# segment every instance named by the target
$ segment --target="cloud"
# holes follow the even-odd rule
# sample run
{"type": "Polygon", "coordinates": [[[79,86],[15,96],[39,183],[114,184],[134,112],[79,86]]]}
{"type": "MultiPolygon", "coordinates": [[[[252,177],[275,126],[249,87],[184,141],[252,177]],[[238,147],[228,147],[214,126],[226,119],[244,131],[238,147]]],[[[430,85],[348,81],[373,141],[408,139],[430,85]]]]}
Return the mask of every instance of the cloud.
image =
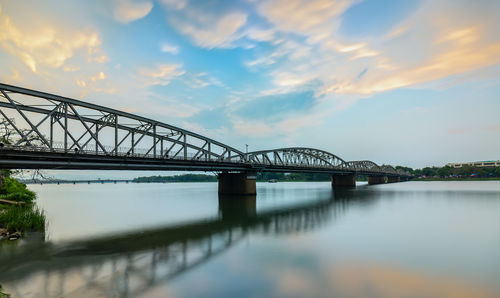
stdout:
{"type": "Polygon", "coordinates": [[[112,94],[116,94],[118,89],[112,83],[108,81],[108,76],[102,71],[100,71],[94,75],[86,76],[83,74],[78,75],[75,81],[76,86],[80,87],[80,93],[79,97],[82,98],[87,97],[91,92],[97,93],[112,94]]]}
{"type": "Polygon", "coordinates": [[[182,34],[187,36],[198,46],[209,49],[218,48],[231,48],[236,46],[232,43],[245,35],[240,31],[246,23],[248,15],[240,11],[218,11],[216,12],[203,9],[203,5],[189,5],[187,1],[180,2],[167,0],[162,1],[166,9],[168,21],[182,34]]]}
{"type": "Polygon", "coordinates": [[[220,81],[206,72],[201,72],[203,73],[187,74],[184,80],[184,83],[188,85],[190,87],[195,89],[209,87],[207,86],[212,86],[225,87],[225,85],[220,81]]]}
{"type": "Polygon", "coordinates": [[[168,85],[172,80],[181,76],[185,74],[185,72],[182,68],[182,65],[178,64],[160,64],[155,67],[151,68],[143,68],[139,70],[139,72],[142,81],[148,85],[168,85]]]}
{"type": "Polygon", "coordinates": [[[179,47],[174,45],[171,45],[167,43],[162,43],[161,47],[161,51],[165,53],[170,53],[175,55],[179,53],[179,47]]]}
{"type": "Polygon", "coordinates": [[[176,25],[180,32],[191,37],[194,43],[201,47],[204,47],[210,49],[217,47],[224,48],[228,48],[233,47],[232,42],[239,38],[237,31],[245,24],[247,17],[246,13],[234,12],[233,13],[229,13],[223,16],[219,19],[214,18],[210,20],[205,20],[202,18],[198,18],[199,25],[195,25],[194,22],[184,23],[186,22],[178,21],[176,25]]]}
{"type": "Polygon", "coordinates": [[[483,129],[487,130],[485,131],[494,132],[500,132],[500,124],[495,124],[497,125],[491,125],[483,129]]]}
{"type": "Polygon", "coordinates": [[[257,8],[258,12],[276,26],[278,30],[297,34],[308,35],[317,40],[329,37],[340,24],[338,16],[357,1],[345,0],[269,0],[260,2],[257,8]]]}
{"type": "Polygon", "coordinates": [[[266,39],[273,48],[272,53],[264,53],[244,63],[251,71],[261,66],[268,70],[267,74],[278,90],[289,88],[312,88],[318,97],[326,94],[345,95],[349,94],[367,97],[380,92],[422,84],[496,64],[500,62],[500,42],[491,28],[500,26],[496,18],[485,11],[485,7],[478,4],[454,5],[452,1],[426,2],[410,16],[386,35],[379,38],[366,38],[355,40],[342,36],[337,30],[342,21],[342,13],[359,1],[339,1],[265,0],[257,3],[257,12],[273,25],[266,39]]]}
{"type": "Polygon", "coordinates": [[[85,49],[88,60],[102,60],[103,55],[100,47],[101,41],[97,32],[85,31],[76,31],[68,32],[60,30],[56,27],[48,24],[37,28],[31,28],[31,30],[21,30],[0,7],[0,47],[12,56],[16,57],[20,60],[33,72],[39,71],[41,67],[57,68],[62,67],[67,60],[73,57],[78,50],[85,49]]]}
{"type": "Polygon", "coordinates": [[[102,72],[100,72],[94,76],[93,76],[89,79],[92,81],[103,80],[107,78],[106,74],[105,73],[101,71],[102,72]]]}
{"type": "MultiPolygon", "coordinates": [[[[251,119],[242,117],[238,117],[238,113],[232,113],[232,121],[236,135],[249,136],[256,138],[284,137],[287,143],[293,144],[296,137],[304,133],[303,129],[308,129],[309,133],[312,127],[318,127],[323,124],[325,120],[332,115],[346,109],[357,101],[350,97],[334,100],[329,96],[323,96],[313,101],[310,99],[298,105],[304,109],[294,109],[294,107],[285,107],[286,115],[281,115],[282,111],[278,111],[277,115],[269,114],[266,119],[262,119],[262,115],[256,115],[256,117],[251,119]]],[[[243,103],[242,110],[245,108],[245,103],[243,103]]],[[[265,107],[265,102],[260,105],[265,107]]]]}
{"type": "Polygon", "coordinates": [[[170,8],[176,10],[181,10],[185,8],[188,2],[187,0],[160,0],[161,3],[170,8]]]}
{"type": "Polygon", "coordinates": [[[253,40],[261,42],[267,41],[271,41],[275,39],[275,30],[273,29],[264,29],[256,27],[251,27],[246,30],[245,35],[247,37],[253,40]]]}
{"type": "Polygon", "coordinates": [[[469,130],[465,128],[451,128],[446,130],[446,134],[453,135],[458,135],[466,133],[469,130]]]}
{"type": "Polygon", "coordinates": [[[114,0],[115,4],[113,14],[115,18],[118,22],[124,23],[128,23],[142,18],[148,15],[153,8],[153,4],[151,1],[147,1],[135,2],[131,0],[114,0]]]}

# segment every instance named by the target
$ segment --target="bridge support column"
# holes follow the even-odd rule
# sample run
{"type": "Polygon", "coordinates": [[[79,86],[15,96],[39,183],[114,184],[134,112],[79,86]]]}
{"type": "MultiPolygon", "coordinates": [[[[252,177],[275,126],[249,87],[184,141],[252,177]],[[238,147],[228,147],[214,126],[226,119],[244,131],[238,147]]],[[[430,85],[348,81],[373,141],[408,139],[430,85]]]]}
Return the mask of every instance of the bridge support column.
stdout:
{"type": "Polygon", "coordinates": [[[256,195],[256,172],[243,172],[233,173],[223,172],[218,175],[218,190],[219,194],[230,195],[256,195]]]}
{"type": "Polygon", "coordinates": [[[389,176],[387,180],[387,183],[394,183],[402,181],[399,179],[402,179],[398,176],[389,176]]]}
{"type": "Polygon", "coordinates": [[[344,187],[354,187],[356,186],[355,175],[353,174],[349,174],[345,175],[332,175],[331,178],[331,183],[333,188],[344,187]]]}
{"type": "Polygon", "coordinates": [[[371,185],[379,184],[383,184],[387,183],[387,177],[385,176],[368,176],[368,184],[371,185]]]}

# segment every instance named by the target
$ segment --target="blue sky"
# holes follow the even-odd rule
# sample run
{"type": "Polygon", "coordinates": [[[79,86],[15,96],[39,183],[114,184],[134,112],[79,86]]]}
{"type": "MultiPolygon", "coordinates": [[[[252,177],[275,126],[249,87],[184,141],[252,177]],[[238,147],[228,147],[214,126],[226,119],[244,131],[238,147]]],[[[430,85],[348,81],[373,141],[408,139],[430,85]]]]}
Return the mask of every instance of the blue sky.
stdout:
{"type": "Polygon", "coordinates": [[[68,96],[135,113],[198,132],[243,150],[246,143],[253,150],[292,146],[314,147],[332,152],[348,160],[369,159],[376,162],[421,167],[459,161],[500,159],[500,41],[498,12],[500,7],[499,1],[486,1],[304,0],[258,0],[236,1],[154,0],[72,1],[24,1],[2,0],[0,6],[0,81],[68,96]]]}

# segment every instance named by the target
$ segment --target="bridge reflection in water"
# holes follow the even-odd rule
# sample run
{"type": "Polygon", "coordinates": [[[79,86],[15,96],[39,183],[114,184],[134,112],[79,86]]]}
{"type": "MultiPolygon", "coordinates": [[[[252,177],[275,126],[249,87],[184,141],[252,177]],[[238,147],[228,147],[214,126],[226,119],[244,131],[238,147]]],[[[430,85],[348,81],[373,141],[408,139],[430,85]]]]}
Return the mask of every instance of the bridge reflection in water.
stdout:
{"type": "Polygon", "coordinates": [[[81,240],[65,243],[54,243],[29,240],[17,247],[3,246],[0,250],[0,279],[14,296],[29,297],[83,296],[124,297],[134,297],[158,286],[222,253],[250,233],[271,234],[277,235],[302,232],[314,229],[344,213],[349,204],[361,200],[367,202],[357,192],[355,200],[353,190],[337,190],[329,197],[322,200],[294,205],[273,210],[257,212],[255,196],[237,197],[219,196],[219,217],[212,218],[141,232],[118,235],[102,238],[81,240]]]}

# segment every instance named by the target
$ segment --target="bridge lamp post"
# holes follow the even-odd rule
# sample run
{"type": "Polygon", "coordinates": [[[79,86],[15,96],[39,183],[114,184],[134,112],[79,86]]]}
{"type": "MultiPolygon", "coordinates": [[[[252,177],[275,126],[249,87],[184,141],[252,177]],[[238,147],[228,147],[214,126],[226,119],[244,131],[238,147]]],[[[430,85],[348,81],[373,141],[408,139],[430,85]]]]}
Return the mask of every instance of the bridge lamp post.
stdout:
{"type": "Polygon", "coordinates": [[[248,144],[245,144],[246,148],[246,153],[248,153],[248,144]]]}

